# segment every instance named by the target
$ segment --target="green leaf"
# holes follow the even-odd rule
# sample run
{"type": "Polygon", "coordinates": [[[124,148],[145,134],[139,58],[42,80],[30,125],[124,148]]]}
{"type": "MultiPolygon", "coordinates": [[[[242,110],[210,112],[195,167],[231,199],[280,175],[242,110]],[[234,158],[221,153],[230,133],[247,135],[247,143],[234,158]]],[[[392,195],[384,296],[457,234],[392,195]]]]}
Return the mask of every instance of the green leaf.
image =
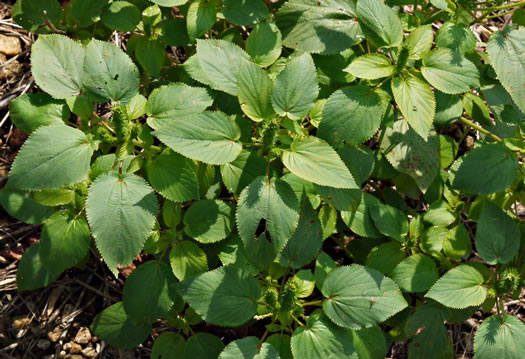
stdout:
{"type": "Polygon", "coordinates": [[[139,73],[137,67],[129,57],[120,49],[109,43],[92,39],[86,49],[86,56],[84,65],[84,69],[86,76],[84,83],[86,92],[95,102],[118,101],[123,104],[130,102],[133,97],[138,93],[139,87],[139,73]]]}
{"type": "Polygon", "coordinates": [[[275,80],[272,93],[272,105],[277,114],[281,116],[286,116],[293,120],[298,120],[306,116],[315,103],[319,93],[319,89],[317,83],[317,74],[314,62],[310,54],[304,54],[293,58],[279,74],[275,80]]]}
{"type": "Polygon", "coordinates": [[[460,97],[453,95],[446,94],[436,90],[435,94],[436,102],[436,111],[434,119],[434,124],[437,129],[447,128],[454,122],[458,120],[463,113],[463,106],[460,97]]]}
{"type": "Polygon", "coordinates": [[[256,238],[255,236],[261,220],[265,220],[266,229],[269,233],[273,243],[273,247],[276,252],[282,250],[298,226],[299,218],[299,203],[291,187],[285,182],[276,178],[269,180],[265,177],[260,177],[256,178],[249,186],[245,187],[240,196],[237,208],[236,217],[238,232],[246,247],[257,245],[257,241],[266,240],[263,238],[256,238]]]}
{"type": "Polygon", "coordinates": [[[407,258],[395,267],[392,273],[392,278],[404,292],[425,292],[438,280],[439,274],[435,263],[431,258],[422,254],[416,254],[407,258]]]}
{"type": "Polygon", "coordinates": [[[334,149],[324,141],[316,137],[311,136],[302,138],[296,138],[291,145],[290,150],[283,152],[282,159],[284,165],[294,174],[299,177],[316,184],[337,188],[359,188],[349,171],[334,149]]]}
{"type": "Polygon", "coordinates": [[[357,208],[349,210],[341,211],[341,216],[343,221],[352,231],[361,236],[372,238],[377,238],[382,237],[382,235],[375,226],[370,213],[372,207],[380,205],[381,202],[374,196],[365,192],[361,192],[361,199],[357,208]]]}
{"type": "Polygon", "coordinates": [[[410,125],[414,130],[418,134],[426,141],[431,130],[435,111],[436,102],[432,90],[425,82],[413,77],[395,77],[392,81],[392,92],[401,112],[410,125]]]}
{"type": "Polygon", "coordinates": [[[502,191],[512,184],[516,178],[518,173],[518,161],[515,155],[503,144],[485,144],[480,147],[476,148],[465,157],[455,175],[453,183],[453,187],[473,194],[489,194],[502,191]]]}
{"type": "Polygon", "coordinates": [[[338,215],[336,210],[334,207],[327,205],[323,205],[320,209],[318,215],[319,220],[323,231],[322,236],[323,241],[329,237],[333,234],[336,227],[338,215]]]}
{"type": "Polygon", "coordinates": [[[160,40],[156,39],[149,39],[145,37],[140,37],[137,45],[135,51],[136,56],[138,61],[143,68],[150,74],[155,78],[158,78],[165,60],[165,55],[166,49],[164,44],[160,40]]]}
{"type": "Polygon", "coordinates": [[[431,85],[440,91],[450,94],[457,94],[467,92],[472,88],[476,88],[480,87],[478,70],[474,64],[465,58],[449,49],[442,48],[433,50],[423,58],[423,66],[421,70],[423,76],[431,85]]]}
{"type": "Polygon", "coordinates": [[[55,189],[65,185],[75,184],[85,179],[88,175],[90,162],[93,152],[93,145],[85,134],[79,130],[63,125],[53,125],[38,128],[27,140],[19,152],[12,166],[9,176],[8,187],[25,190],[34,191],[45,189],[55,189]]]}
{"type": "Polygon", "coordinates": [[[414,314],[408,319],[405,330],[409,336],[416,335],[411,340],[409,348],[409,359],[430,358],[442,359],[454,357],[454,351],[447,330],[444,325],[444,321],[448,319],[446,313],[446,309],[434,302],[430,302],[418,308],[414,314]]]}
{"type": "Polygon", "coordinates": [[[391,273],[398,264],[405,259],[405,252],[398,243],[390,241],[391,242],[384,243],[372,248],[368,255],[366,259],[366,267],[374,269],[385,275],[391,273]]]}
{"type": "Polygon", "coordinates": [[[297,298],[304,298],[308,297],[312,294],[315,287],[315,282],[314,277],[310,269],[305,269],[297,272],[290,280],[295,286],[297,295],[297,298]]]}
{"type": "Polygon", "coordinates": [[[179,18],[175,19],[171,18],[166,18],[168,19],[162,21],[156,26],[159,32],[159,39],[169,46],[184,46],[190,43],[189,37],[187,33],[186,27],[186,23],[185,19],[179,18]]]}
{"type": "Polygon", "coordinates": [[[279,359],[279,354],[271,344],[265,343],[261,344],[259,338],[252,336],[250,336],[245,338],[236,340],[227,345],[225,349],[221,353],[217,359],[236,359],[240,358],[247,359],[279,359]]]}
{"type": "Polygon", "coordinates": [[[272,106],[272,94],[273,82],[263,69],[259,68],[256,64],[249,62],[244,62],[239,70],[238,79],[238,98],[243,112],[252,120],[258,122],[265,120],[270,120],[274,114],[272,106]]]}
{"type": "Polygon", "coordinates": [[[220,200],[202,200],[192,203],[186,212],[184,217],[185,233],[189,236],[201,243],[210,243],[217,242],[227,237],[232,231],[234,224],[234,211],[232,206],[220,200]]]}
{"type": "Polygon", "coordinates": [[[448,168],[455,160],[458,152],[459,145],[453,138],[446,135],[439,135],[440,147],[440,158],[441,168],[444,169],[448,168]]]}
{"type": "Polygon", "coordinates": [[[178,295],[176,288],[176,281],[170,268],[166,263],[153,260],[140,265],[133,271],[126,280],[123,291],[123,304],[129,319],[135,323],[153,323],[156,319],[165,317],[178,295]]]}
{"type": "Polygon", "coordinates": [[[28,193],[17,190],[11,190],[7,188],[0,189],[0,205],[10,216],[29,224],[40,224],[47,220],[51,216],[53,212],[52,208],[40,204],[33,199],[28,193]]]}
{"type": "Polygon", "coordinates": [[[316,257],[322,245],[322,240],[323,230],[317,215],[306,196],[304,196],[301,205],[301,209],[299,221],[297,228],[278,257],[279,264],[284,267],[301,268],[313,261],[316,257]]]}
{"type": "Polygon", "coordinates": [[[58,278],[62,271],[56,271],[52,268],[48,268],[42,261],[39,248],[41,243],[35,243],[25,251],[20,261],[16,274],[16,282],[18,290],[21,291],[32,290],[47,286],[58,278]]]}
{"type": "Polygon", "coordinates": [[[464,94],[462,98],[462,103],[466,113],[473,121],[477,122],[486,126],[492,126],[492,122],[488,107],[484,102],[482,98],[470,92],[464,94]]]}
{"type": "Polygon", "coordinates": [[[378,202],[381,204],[370,207],[370,214],[374,222],[375,226],[381,233],[402,243],[405,241],[405,237],[408,233],[408,222],[406,214],[397,208],[378,202]]]}
{"type": "Polygon", "coordinates": [[[217,14],[217,6],[216,2],[207,0],[198,0],[190,3],[186,17],[187,31],[191,42],[205,34],[212,28],[215,23],[217,14]]]}
{"type": "Polygon", "coordinates": [[[461,265],[450,270],[437,281],[424,296],[433,299],[450,308],[461,309],[473,306],[480,306],[484,301],[487,294],[487,289],[482,285],[485,281],[481,273],[472,266],[466,265],[461,265]]]}
{"type": "Polygon", "coordinates": [[[470,253],[472,248],[471,239],[469,234],[463,224],[458,224],[458,225],[450,229],[443,243],[443,251],[447,257],[458,260],[466,256],[470,253]]]}
{"type": "Polygon", "coordinates": [[[236,123],[229,118],[222,112],[204,112],[180,119],[171,121],[152,133],[169,147],[175,151],[189,158],[211,164],[223,164],[233,161],[238,156],[242,149],[242,145],[236,142],[240,137],[240,130],[236,123]]]}
{"type": "Polygon", "coordinates": [[[448,48],[461,54],[474,51],[476,47],[476,39],[473,32],[468,27],[452,22],[447,22],[441,26],[436,35],[436,47],[441,48],[448,48]]]}
{"type": "Polygon", "coordinates": [[[408,48],[409,52],[409,59],[418,60],[431,50],[433,40],[433,36],[432,25],[428,24],[429,25],[424,25],[417,28],[413,31],[410,34],[405,40],[404,45],[408,48]]]}
{"type": "Polygon", "coordinates": [[[502,317],[498,315],[494,315],[484,320],[481,326],[476,333],[474,343],[474,347],[476,358],[483,359],[501,358],[504,359],[517,359],[521,358],[522,354],[525,350],[525,326],[521,320],[514,316],[509,314],[504,314],[502,317]]]}
{"type": "Polygon", "coordinates": [[[62,9],[57,0],[44,0],[40,1],[26,0],[17,0],[11,10],[12,16],[16,23],[18,24],[28,31],[36,31],[39,26],[45,23],[46,20],[55,23],[62,17],[62,9]]]}
{"type": "Polygon", "coordinates": [[[221,262],[226,266],[230,266],[238,268],[250,273],[253,275],[257,275],[258,271],[254,264],[250,260],[244,248],[243,242],[236,233],[225,240],[221,242],[218,246],[218,256],[221,262]]]}
{"type": "Polygon", "coordinates": [[[190,305],[207,323],[224,326],[240,326],[253,317],[256,313],[257,309],[257,305],[256,301],[261,297],[261,289],[257,281],[248,274],[238,269],[231,267],[221,267],[216,270],[190,277],[181,282],[179,288],[183,297],[190,305]]]}
{"type": "Polygon", "coordinates": [[[269,11],[265,3],[261,0],[224,0],[223,13],[227,20],[233,24],[239,26],[249,26],[263,21],[269,19],[269,11]]]}
{"type": "Polygon", "coordinates": [[[70,189],[53,189],[49,190],[45,190],[33,193],[33,197],[36,202],[45,206],[57,206],[67,204],[72,202],[75,198],[75,191],[70,189]]]}
{"type": "Polygon", "coordinates": [[[264,157],[258,156],[254,150],[253,152],[243,150],[234,161],[221,165],[221,173],[223,182],[229,191],[237,195],[257,177],[265,175],[266,165],[266,161],[264,157]]]}
{"type": "Polygon", "coordinates": [[[126,110],[127,114],[130,119],[137,119],[143,116],[146,112],[147,100],[143,95],[139,94],[136,94],[126,106],[126,110]]]}
{"type": "Polygon", "coordinates": [[[475,242],[477,251],[488,264],[494,265],[498,263],[505,264],[512,260],[519,250],[520,244],[520,230],[518,224],[510,217],[498,206],[489,201],[485,201],[477,226],[475,242]]]}
{"type": "Polygon", "coordinates": [[[271,335],[266,339],[266,343],[270,344],[275,347],[279,352],[280,359],[293,359],[291,348],[291,339],[290,335],[277,333],[272,335],[271,335]]]}
{"type": "Polygon", "coordinates": [[[318,2],[310,0],[290,0],[282,5],[276,15],[276,23],[279,27],[283,35],[283,45],[294,49],[307,52],[329,54],[335,54],[351,47],[361,41],[362,34],[355,14],[355,3],[342,0],[335,0],[328,2],[318,2]]]}
{"type": "Polygon", "coordinates": [[[431,204],[427,211],[423,216],[424,221],[434,226],[440,226],[445,227],[453,223],[456,219],[456,215],[453,210],[448,204],[445,200],[440,200],[431,204]]]}
{"type": "Polygon", "coordinates": [[[80,94],[83,87],[83,82],[85,74],[83,69],[84,63],[85,51],[82,45],[65,36],[56,34],[50,35],[41,35],[32,46],[31,51],[31,64],[32,74],[38,86],[53,97],[59,99],[63,99],[72,96],[76,96],[80,94]]]}
{"type": "Polygon", "coordinates": [[[255,63],[261,67],[266,67],[271,65],[278,59],[281,54],[282,48],[282,35],[277,26],[273,23],[264,23],[260,24],[257,24],[250,33],[246,41],[246,51],[251,57],[255,63]]]}
{"type": "Polygon", "coordinates": [[[488,43],[487,50],[491,64],[495,71],[501,83],[511,96],[515,103],[524,114],[525,112],[525,89],[523,85],[525,82],[525,64],[523,60],[523,54],[525,51],[525,28],[520,28],[507,26],[504,30],[493,33],[488,43]]]}
{"type": "Polygon", "coordinates": [[[151,330],[151,325],[144,323],[135,324],[130,321],[126,313],[122,302],[117,302],[99,313],[95,318],[91,326],[92,332],[106,343],[119,348],[126,349],[134,348],[146,340],[151,330]]]}
{"type": "Polygon", "coordinates": [[[40,258],[43,264],[52,271],[59,273],[77,264],[89,253],[89,249],[91,245],[91,237],[88,224],[85,218],[81,216],[77,217],[65,212],[58,212],[49,218],[44,225],[42,231],[40,238],[40,258]]]}
{"type": "Polygon", "coordinates": [[[115,274],[117,265],[124,266],[131,262],[139,253],[148,237],[152,231],[158,209],[157,202],[154,192],[142,178],[128,173],[120,175],[114,171],[98,177],[90,186],[86,203],[87,216],[97,247],[109,268],[115,274]]]}
{"type": "Polygon", "coordinates": [[[203,111],[208,107],[212,105],[213,101],[207,90],[201,88],[191,87],[185,84],[177,83],[159,87],[153,90],[148,99],[146,112],[149,117],[148,123],[152,128],[157,129],[170,122],[188,115],[197,114],[203,111]]]}
{"type": "Polygon", "coordinates": [[[172,270],[174,274],[180,281],[197,274],[203,273],[208,271],[208,264],[205,252],[194,243],[186,240],[175,243],[170,253],[169,257],[172,270]]]}
{"type": "Polygon", "coordinates": [[[338,148],[338,153],[349,169],[354,178],[359,185],[363,185],[368,179],[372,173],[374,168],[374,152],[364,145],[356,146],[347,146],[349,145],[338,148]]]}
{"type": "Polygon", "coordinates": [[[395,66],[393,66],[388,58],[384,55],[375,53],[376,54],[367,54],[359,57],[350,64],[344,71],[349,73],[356,77],[361,78],[372,80],[387,77],[393,75],[395,71],[395,66]]]}
{"type": "Polygon", "coordinates": [[[70,118],[70,111],[63,101],[56,100],[45,93],[31,93],[25,94],[11,101],[9,107],[11,120],[15,126],[25,132],[30,133],[42,126],[55,125],[62,124],[70,118]]]}
{"type": "MultiPolygon", "coordinates": [[[[94,103],[88,96],[84,95],[76,96],[66,98],[65,101],[71,112],[82,118],[90,118],[94,111],[94,103]]],[[[69,113],[67,118],[69,120],[69,113]]]]}
{"type": "Polygon", "coordinates": [[[338,325],[348,328],[355,329],[368,328],[385,320],[405,308],[407,304],[395,282],[373,269],[354,264],[354,265],[340,267],[330,272],[325,280],[321,291],[327,299],[323,303],[323,308],[328,317],[338,325]]]}
{"type": "Polygon", "coordinates": [[[448,230],[444,227],[432,226],[422,233],[420,241],[420,246],[422,250],[426,253],[431,255],[441,260],[444,258],[441,252],[443,248],[443,244],[448,235],[448,230]]]}
{"type": "Polygon", "coordinates": [[[372,92],[370,88],[360,85],[345,87],[334,92],[328,99],[323,110],[323,117],[320,123],[317,135],[332,145],[339,146],[343,143],[353,145],[357,145],[372,137],[379,127],[390,101],[389,96],[384,92],[380,90],[372,92]]]}
{"type": "Polygon", "coordinates": [[[403,30],[401,22],[398,16],[394,13],[392,9],[379,0],[361,0],[357,2],[356,14],[359,20],[359,24],[367,39],[373,43],[378,47],[396,47],[400,45],[403,39],[403,30]]]}
{"type": "Polygon", "coordinates": [[[112,1],[104,10],[101,15],[102,23],[111,29],[123,32],[133,32],[141,20],[141,14],[139,9],[133,4],[127,1],[112,1]]]}
{"type": "Polygon", "coordinates": [[[412,177],[416,182],[421,191],[425,193],[439,173],[440,168],[439,145],[439,138],[433,135],[428,137],[427,141],[423,140],[405,121],[395,121],[393,128],[387,127],[383,141],[381,143],[381,151],[385,154],[387,159],[395,169],[412,177]]]}
{"type": "Polygon", "coordinates": [[[332,323],[322,311],[317,311],[310,315],[305,326],[300,326],[294,331],[291,342],[292,352],[295,358],[313,359],[324,358],[353,358],[355,354],[353,344],[352,331],[348,329],[339,327],[332,323]]]}
{"type": "Polygon", "coordinates": [[[379,326],[372,326],[372,327],[359,330],[352,330],[353,342],[354,347],[359,359],[383,359],[387,354],[388,350],[384,334],[379,326]]]}
{"type": "Polygon", "coordinates": [[[338,266],[333,259],[329,255],[322,251],[318,257],[316,261],[314,273],[315,283],[318,288],[322,288],[325,280],[328,274],[338,266]]]}
{"type": "Polygon", "coordinates": [[[66,16],[71,19],[72,23],[76,25],[81,28],[87,27],[93,24],[99,20],[101,12],[105,5],[107,5],[107,0],[95,0],[87,2],[83,0],[74,0],[69,3],[69,11],[66,16]]]}
{"type": "Polygon", "coordinates": [[[169,358],[175,354],[173,353],[183,353],[185,349],[185,342],[183,337],[179,334],[172,332],[164,332],[155,339],[153,345],[151,355],[151,359],[164,359],[169,358]]]}
{"type": "MultiPolygon", "coordinates": [[[[198,74],[190,71],[190,75],[196,80],[208,85],[212,88],[218,90],[223,91],[237,97],[238,80],[237,79],[240,67],[245,61],[250,62],[250,56],[238,46],[233,43],[223,40],[209,39],[207,40],[197,40],[197,51],[195,58],[198,64],[198,74]]],[[[185,62],[184,68],[188,70],[187,66],[185,62]]]]}
{"type": "Polygon", "coordinates": [[[187,340],[184,353],[184,359],[217,359],[224,347],[224,345],[220,339],[214,335],[207,333],[198,333],[193,335],[187,340]]]}
{"type": "Polygon", "coordinates": [[[193,161],[169,150],[167,150],[152,159],[147,161],[145,167],[148,180],[153,188],[162,195],[168,199],[175,202],[180,202],[199,199],[199,183],[197,173],[197,167],[193,161]]]}

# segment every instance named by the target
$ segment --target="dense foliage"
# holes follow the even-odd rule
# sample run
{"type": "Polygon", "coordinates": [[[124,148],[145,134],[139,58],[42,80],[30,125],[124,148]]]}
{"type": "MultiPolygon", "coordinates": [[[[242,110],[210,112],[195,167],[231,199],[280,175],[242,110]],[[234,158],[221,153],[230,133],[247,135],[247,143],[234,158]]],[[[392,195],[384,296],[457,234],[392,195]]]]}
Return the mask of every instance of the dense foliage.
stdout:
{"type": "Polygon", "coordinates": [[[0,203],[10,215],[28,223],[43,224],[40,242],[28,248],[20,263],[17,280],[19,290],[32,290],[52,283],[68,268],[85,263],[93,246],[114,275],[140,255],[145,259],[126,280],[122,300],[99,313],[91,326],[96,335],[115,347],[132,348],[146,340],[155,321],[166,321],[173,329],[155,339],[153,358],[185,353],[185,358],[384,358],[393,342],[409,341],[409,358],[452,358],[454,354],[445,323],[461,323],[478,310],[497,313],[485,320],[475,337],[476,358],[520,358],[525,349],[525,324],[505,311],[505,300],[518,297],[524,284],[524,227],[518,219],[518,204],[525,199],[523,157],[525,150],[525,34],[523,9],[489,0],[481,4],[468,0],[390,1],[370,0],[189,0],[69,1],[64,9],[56,0],[18,0],[12,10],[17,23],[40,34],[31,51],[33,79],[43,92],[26,94],[11,102],[12,123],[31,134],[13,163],[6,188],[0,190],[0,203]],[[484,21],[492,11],[513,8],[513,24],[493,33],[486,44],[477,39],[468,25],[484,21]],[[246,328],[248,336],[224,343],[209,332],[209,325],[246,328]],[[471,151],[463,142],[469,133],[478,136],[471,151]]]}

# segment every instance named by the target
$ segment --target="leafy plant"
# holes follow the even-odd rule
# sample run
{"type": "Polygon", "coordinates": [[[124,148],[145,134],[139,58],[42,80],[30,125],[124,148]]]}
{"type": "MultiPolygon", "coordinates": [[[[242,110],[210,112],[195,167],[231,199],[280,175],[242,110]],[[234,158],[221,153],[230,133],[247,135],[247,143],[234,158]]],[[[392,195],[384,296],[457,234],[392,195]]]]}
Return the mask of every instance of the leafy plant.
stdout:
{"type": "Polygon", "coordinates": [[[444,324],[462,322],[480,308],[497,313],[485,320],[475,337],[476,358],[520,358],[525,335],[525,324],[504,310],[505,300],[518,297],[523,286],[523,226],[519,220],[518,203],[525,201],[524,142],[525,31],[519,3],[505,5],[492,1],[478,3],[470,0],[415,2],[408,11],[403,1],[356,0],[220,1],[212,0],[92,1],[72,0],[63,8],[54,0],[18,0],[12,12],[20,25],[39,34],[31,55],[33,77],[42,92],[26,94],[11,102],[12,123],[31,134],[13,163],[7,186],[0,191],[0,203],[10,215],[28,223],[43,224],[41,240],[26,251],[19,265],[17,281],[20,291],[47,286],[69,268],[85,262],[92,246],[114,275],[140,255],[147,259],[126,280],[122,300],[99,313],[92,325],[93,332],[111,345],[129,349],[143,343],[156,321],[166,321],[176,332],[164,332],[154,343],[152,357],[159,358],[182,352],[187,358],[384,358],[392,342],[409,341],[409,358],[448,358],[454,355],[444,324]],[[515,23],[493,33],[487,43],[478,41],[468,26],[493,17],[493,11],[513,8],[515,23]],[[198,325],[203,321],[214,326],[246,327],[249,334],[224,343],[198,325]],[[469,133],[478,136],[473,149],[464,145],[469,133]],[[124,53],[119,32],[128,32],[124,53]],[[435,35],[431,24],[441,25],[435,35]]]}

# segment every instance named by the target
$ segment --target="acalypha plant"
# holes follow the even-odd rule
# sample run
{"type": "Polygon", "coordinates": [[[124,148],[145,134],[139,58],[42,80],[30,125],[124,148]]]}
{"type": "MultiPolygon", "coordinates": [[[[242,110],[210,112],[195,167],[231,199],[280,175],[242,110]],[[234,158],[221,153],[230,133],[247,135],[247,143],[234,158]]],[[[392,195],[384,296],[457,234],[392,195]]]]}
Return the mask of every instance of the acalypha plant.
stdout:
{"type": "Polygon", "coordinates": [[[13,162],[6,187],[0,191],[0,203],[10,215],[27,223],[43,224],[39,242],[28,248],[18,266],[18,290],[31,290],[51,284],[67,269],[86,262],[90,255],[99,255],[114,275],[140,255],[143,260],[125,281],[122,300],[99,313],[90,327],[106,344],[132,349],[145,341],[159,320],[170,326],[153,343],[152,358],[384,359],[394,342],[408,342],[408,358],[447,359],[456,355],[448,334],[449,325],[462,323],[478,311],[485,319],[475,335],[474,350],[476,359],[521,359],[525,354],[525,324],[507,311],[506,301],[519,298],[524,282],[525,228],[518,215],[525,198],[523,157],[525,152],[525,36],[523,3],[461,0],[205,0],[72,0],[63,7],[55,0],[18,0],[12,9],[16,22],[39,35],[31,50],[32,75],[40,91],[19,96],[10,105],[12,123],[30,135],[13,162]],[[470,27],[497,18],[501,9],[513,19],[481,39],[470,27]],[[245,328],[219,338],[219,327],[245,328]],[[466,136],[476,141],[467,147],[466,136]]]}

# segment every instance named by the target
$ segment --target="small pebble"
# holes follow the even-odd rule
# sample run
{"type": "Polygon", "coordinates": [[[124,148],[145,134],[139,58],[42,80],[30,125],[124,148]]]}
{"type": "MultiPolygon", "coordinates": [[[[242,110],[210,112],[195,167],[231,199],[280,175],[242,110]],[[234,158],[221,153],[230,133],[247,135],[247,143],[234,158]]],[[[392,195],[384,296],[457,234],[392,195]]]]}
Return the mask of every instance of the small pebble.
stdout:
{"type": "Polygon", "coordinates": [[[6,55],[11,56],[20,54],[22,51],[21,44],[19,38],[11,36],[1,35],[0,36],[0,52],[4,53],[6,55]]]}
{"type": "Polygon", "coordinates": [[[47,336],[50,341],[52,342],[56,342],[61,337],[62,333],[62,329],[58,328],[53,329],[53,331],[48,332],[47,336]]]}
{"type": "Polygon", "coordinates": [[[42,350],[47,350],[50,346],[51,344],[49,340],[45,339],[40,339],[37,343],[37,347],[42,350]]]}
{"type": "Polygon", "coordinates": [[[63,346],[63,351],[64,349],[67,353],[68,352],[70,351],[72,347],[72,343],[70,342],[66,343],[63,346]]]}
{"type": "Polygon", "coordinates": [[[93,348],[92,348],[89,347],[82,350],[82,353],[85,357],[90,358],[95,357],[97,354],[96,350],[93,348]]]}
{"type": "Polygon", "coordinates": [[[73,343],[70,350],[70,353],[81,353],[82,351],[82,346],[76,343],[73,343]]]}
{"type": "Polygon", "coordinates": [[[63,350],[58,354],[58,358],[65,358],[66,354],[67,353],[63,350]]]}
{"type": "Polygon", "coordinates": [[[91,333],[88,327],[81,327],[78,331],[75,337],[74,341],[77,343],[82,344],[86,344],[90,342],[91,338],[91,333]]]}

